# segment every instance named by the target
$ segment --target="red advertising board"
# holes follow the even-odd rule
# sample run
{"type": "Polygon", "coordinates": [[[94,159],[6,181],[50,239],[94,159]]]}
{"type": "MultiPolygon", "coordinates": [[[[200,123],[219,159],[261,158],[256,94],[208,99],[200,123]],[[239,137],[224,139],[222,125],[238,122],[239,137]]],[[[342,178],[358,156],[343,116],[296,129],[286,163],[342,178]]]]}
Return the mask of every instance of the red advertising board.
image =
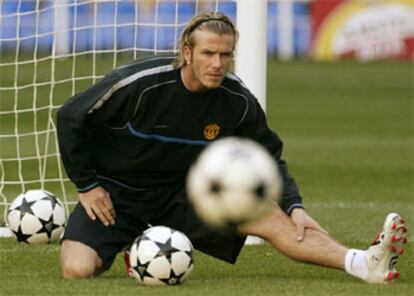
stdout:
{"type": "Polygon", "coordinates": [[[414,0],[312,0],[311,5],[312,31],[312,39],[311,56],[318,60],[331,60],[343,58],[354,58],[360,60],[393,59],[414,59],[414,0]]]}

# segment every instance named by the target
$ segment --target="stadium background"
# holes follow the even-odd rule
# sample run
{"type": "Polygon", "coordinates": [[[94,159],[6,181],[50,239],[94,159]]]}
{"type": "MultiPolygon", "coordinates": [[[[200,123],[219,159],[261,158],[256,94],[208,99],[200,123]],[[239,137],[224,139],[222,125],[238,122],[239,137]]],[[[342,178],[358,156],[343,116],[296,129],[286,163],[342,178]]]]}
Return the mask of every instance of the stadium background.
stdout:
{"type": "MultiPolygon", "coordinates": [[[[269,123],[285,141],[285,156],[305,198],[305,207],[340,241],[348,245],[364,248],[369,244],[387,212],[395,210],[407,218],[409,228],[413,229],[413,166],[414,162],[413,117],[413,70],[412,41],[414,37],[413,23],[402,15],[394,35],[400,43],[399,51],[377,51],[378,55],[360,56],[351,51],[329,56],[316,56],[313,51],[315,32],[314,6],[308,1],[293,1],[292,43],[289,52],[284,52],[278,16],[282,1],[269,1],[267,31],[268,70],[267,109],[269,123]]],[[[401,283],[393,287],[369,286],[338,272],[295,263],[266,246],[246,247],[236,267],[228,266],[199,254],[196,272],[184,287],[163,292],[143,290],[123,277],[122,263],[118,260],[112,271],[99,279],[77,286],[60,279],[57,261],[57,245],[43,246],[20,246],[10,239],[0,239],[1,251],[0,263],[2,291],[6,295],[25,294],[54,295],[59,288],[62,294],[86,295],[94,291],[98,294],[124,295],[142,293],[193,295],[209,293],[215,295],[267,295],[271,293],[284,295],[410,295],[414,287],[413,274],[414,266],[413,243],[409,244],[400,265],[401,283]]],[[[2,18],[0,24],[0,135],[18,132],[33,131],[34,116],[18,112],[19,122],[16,128],[16,100],[21,108],[33,108],[33,88],[19,90],[17,96],[9,87],[31,84],[36,72],[40,83],[51,78],[51,61],[40,59],[49,55],[52,49],[53,29],[50,7],[53,1],[41,1],[42,12],[34,15],[35,1],[13,1],[3,0],[0,4],[2,18]],[[15,82],[15,67],[9,63],[31,61],[35,45],[39,48],[37,68],[23,64],[19,70],[19,83],[15,82]],[[43,25],[37,28],[33,25],[37,17],[43,25]],[[31,38],[34,34],[40,37],[36,40],[31,38]]],[[[121,53],[116,59],[116,66],[129,60],[134,56],[121,49],[132,47],[131,39],[126,38],[132,30],[127,24],[132,21],[129,13],[134,1],[119,1],[117,21],[121,22],[114,42],[113,25],[115,19],[112,1],[101,1],[98,20],[102,26],[93,33],[90,14],[95,1],[71,1],[80,4],[76,10],[78,27],[75,44],[73,36],[69,38],[68,48],[61,49],[63,55],[67,50],[79,53],[76,64],[77,75],[90,78],[76,83],[75,91],[83,89],[114,66],[114,57],[109,50],[116,44],[121,53]],[[100,51],[95,65],[92,49],[100,51]]],[[[34,140],[22,137],[17,148],[15,139],[2,136],[0,145],[1,179],[0,189],[3,199],[0,210],[4,211],[6,204],[22,191],[21,181],[38,178],[38,161],[22,161],[20,165],[8,160],[16,158],[16,149],[20,149],[19,157],[33,156],[34,140]]],[[[176,1],[160,1],[155,14],[150,1],[138,1],[142,6],[142,19],[151,24],[156,18],[160,23],[183,22],[194,14],[194,1],[184,1],[180,6],[179,20],[173,19],[176,1]]],[[[137,39],[145,56],[147,48],[154,49],[160,54],[174,43],[175,30],[167,26],[145,26],[137,39]]],[[[37,114],[38,130],[47,129],[47,119],[74,90],[67,82],[56,87],[51,112],[37,114]]],[[[54,79],[65,79],[72,68],[73,60],[66,58],[56,61],[54,79]]],[[[38,106],[50,105],[50,89],[41,86],[36,89],[38,106]]],[[[235,18],[235,1],[220,1],[218,9],[235,18]]],[[[413,7],[412,2],[403,0],[385,1],[362,1],[348,1],[358,6],[362,3],[398,3],[413,7]]],[[[54,162],[48,165],[47,179],[55,180],[58,164],[54,162]]],[[[322,12],[334,8],[344,0],[324,1],[322,12]]],[[[41,183],[58,195],[62,194],[60,184],[41,183]]],[[[77,200],[72,187],[66,184],[67,201],[77,200]]],[[[199,1],[205,8],[216,8],[213,2],[199,1]]],[[[39,183],[27,183],[22,187],[26,189],[39,187],[39,183]]],[[[55,147],[45,148],[52,155],[57,152],[55,147]]],[[[46,136],[40,134],[41,147],[46,141],[46,136]]]]}
{"type": "MultiPolygon", "coordinates": [[[[69,8],[70,28],[78,27],[75,50],[79,52],[94,49],[101,50],[114,48],[114,23],[118,26],[116,46],[119,50],[133,46],[138,48],[151,49],[156,51],[171,50],[174,46],[176,38],[175,28],[169,24],[177,23],[181,24],[187,21],[194,15],[196,8],[202,10],[219,10],[236,20],[236,1],[229,0],[221,1],[153,1],[127,1],[103,1],[99,4],[96,17],[98,29],[94,34],[94,1],[70,1],[64,0],[70,4],[78,2],[78,6],[69,8]],[[136,44],[133,44],[135,31],[131,23],[135,21],[135,16],[141,23],[147,25],[142,27],[137,35],[136,44]],[[179,14],[175,13],[178,5],[179,14]],[[139,13],[135,15],[136,8],[139,13]],[[73,19],[76,13],[76,20],[73,19]]],[[[33,12],[36,8],[36,0],[17,1],[4,0],[0,9],[4,19],[0,28],[0,38],[3,39],[2,46],[3,52],[9,50],[15,51],[17,35],[21,38],[19,46],[22,51],[32,52],[37,41],[38,50],[51,52],[54,35],[50,34],[55,28],[53,20],[54,10],[49,8],[54,5],[54,1],[40,1],[39,15],[33,12]],[[19,28],[17,30],[17,18],[16,11],[21,13],[19,28]],[[45,34],[36,41],[33,37],[36,33],[36,29],[38,34],[45,34]],[[39,18],[40,25],[37,30],[36,18],[39,18]]],[[[294,54],[300,56],[307,55],[310,39],[310,18],[308,13],[309,7],[307,1],[293,1],[292,6],[294,14],[294,54]]],[[[270,0],[268,6],[268,30],[267,34],[268,40],[268,52],[272,55],[276,54],[278,46],[277,22],[278,0],[270,0]]],[[[70,39],[67,50],[72,49],[74,41],[73,34],[68,35],[70,39]]]]}

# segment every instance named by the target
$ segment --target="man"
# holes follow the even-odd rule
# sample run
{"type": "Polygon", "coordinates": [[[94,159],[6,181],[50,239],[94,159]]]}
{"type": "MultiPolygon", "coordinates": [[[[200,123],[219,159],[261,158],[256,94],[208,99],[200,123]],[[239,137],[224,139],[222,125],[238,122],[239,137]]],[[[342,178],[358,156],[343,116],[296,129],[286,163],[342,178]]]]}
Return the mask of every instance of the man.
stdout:
{"type": "Polygon", "coordinates": [[[383,232],[374,246],[365,251],[348,249],[331,239],[323,228],[305,212],[297,185],[288,173],[286,162],[281,159],[282,143],[278,136],[268,128],[264,113],[257,101],[238,78],[228,72],[238,37],[237,30],[229,18],[220,13],[203,13],[194,17],[183,30],[180,42],[180,53],[175,61],[169,58],[155,58],[134,62],[116,69],[92,87],[68,100],[58,112],[58,133],[61,156],[68,174],[78,189],[80,201],[68,221],[61,247],[61,267],[65,278],[84,278],[96,275],[110,267],[117,253],[130,244],[149,225],[164,225],[183,231],[190,239],[196,248],[212,256],[231,263],[235,262],[247,235],[256,235],[269,241],[275,248],[294,259],[343,270],[368,282],[382,283],[398,277],[395,264],[406,238],[405,222],[396,214],[387,215],[383,232]],[[203,148],[212,141],[227,136],[236,136],[250,138],[264,145],[277,161],[283,178],[284,188],[279,208],[275,206],[265,217],[251,224],[239,226],[236,234],[222,234],[210,229],[198,219],[186,198],[185,179],[189,167],[203,148]]]}

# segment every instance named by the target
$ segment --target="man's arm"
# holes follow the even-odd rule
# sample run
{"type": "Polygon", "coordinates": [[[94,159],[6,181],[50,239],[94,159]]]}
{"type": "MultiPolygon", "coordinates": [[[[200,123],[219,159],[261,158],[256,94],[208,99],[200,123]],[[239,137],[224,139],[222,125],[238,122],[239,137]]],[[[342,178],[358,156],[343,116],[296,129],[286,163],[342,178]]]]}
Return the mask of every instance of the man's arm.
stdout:
{"type": "Polygon", "coordinates": [[[302,200],[299,189],[293,177],[289,174],[287,162],[282,159],[283,143],[277,134],[268,127],[265,115],[257,100],[252,100],[255,102],[250,104],[248,113],[245,120],[241,125],[239,134],[237,135],[251,138],[264,145],[273,156],[277,163],[283,182],[283,191],[279,203],[281,208],[291,219],[296,228],[296,233],[297,241],[304,241],[305,229],[312,229],[326,234],[327,232],[303,209],[302,200]]]}
{"type": "Polygon", "coordinates": [[[58,110],[57,117],[57,133],[61,157],[66,170],[71,181],[76,185],[78,192],[86,192],[99,185],[99,183],[96,177],[96,172],[91,159],[93,140],[95,132],[110,122],[114,121],[114,117],[124,118],[120,113],[128,113],[128,101],[130,98],[130,90],[127,88],[121,89],[107,97],[113,87],[121,78],[113,72],[85,91],[72,97],[58,110]]]}
{"type": "Polygon", "coordinates": [[[296,208],[302,208],[302,198],[300,194],[299,189],[293,177],[288,173],[288,166],[285,160],[282,159],[283,143],[277,134],[268,127],[266,118],[264,112],[255,98],[250,95],[248,111],[236,134],[238,136],[250,138],[263,145],[271,154],[277,163],[283,182],[283,190],[282,195],[279,201],[279,204],[283,211],[289,215],[296,208]]]}
{"type": "Polygon", "coordinates": [[[115,73],[111,73],[101,81],[85,91],[69,99],[59,110],[57,116],[57,132],[61,157],[66,170],[70,179],[76,186],[79,193],[80,202],[86,211],[90,219],[95,220],[97,217],[104,225],[108,226],[115,223],[115,211],[109,193],[100,185],[96,175],[97,173],[92,162],[91,155],[94,135],[97,130],[111,124],[119,124],[130,116],[130,108],[129,103],[131,100],[131,89],[127,88],[122,88],[113,93],[111,91],[120,78],[115,73]]]}

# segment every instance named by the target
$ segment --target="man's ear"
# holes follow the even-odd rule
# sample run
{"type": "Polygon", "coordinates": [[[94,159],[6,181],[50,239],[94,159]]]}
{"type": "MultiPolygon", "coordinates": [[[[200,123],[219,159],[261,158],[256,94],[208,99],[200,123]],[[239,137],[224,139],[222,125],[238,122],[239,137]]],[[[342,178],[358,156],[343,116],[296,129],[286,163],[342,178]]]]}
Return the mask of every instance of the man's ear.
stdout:
{"type": "Polygon", "coordinates": [[[183,55],[185,62],[185,64],[190,64],[191,62],[192,50],[190,46],[186,45],[183,48],[183,55]]]}

